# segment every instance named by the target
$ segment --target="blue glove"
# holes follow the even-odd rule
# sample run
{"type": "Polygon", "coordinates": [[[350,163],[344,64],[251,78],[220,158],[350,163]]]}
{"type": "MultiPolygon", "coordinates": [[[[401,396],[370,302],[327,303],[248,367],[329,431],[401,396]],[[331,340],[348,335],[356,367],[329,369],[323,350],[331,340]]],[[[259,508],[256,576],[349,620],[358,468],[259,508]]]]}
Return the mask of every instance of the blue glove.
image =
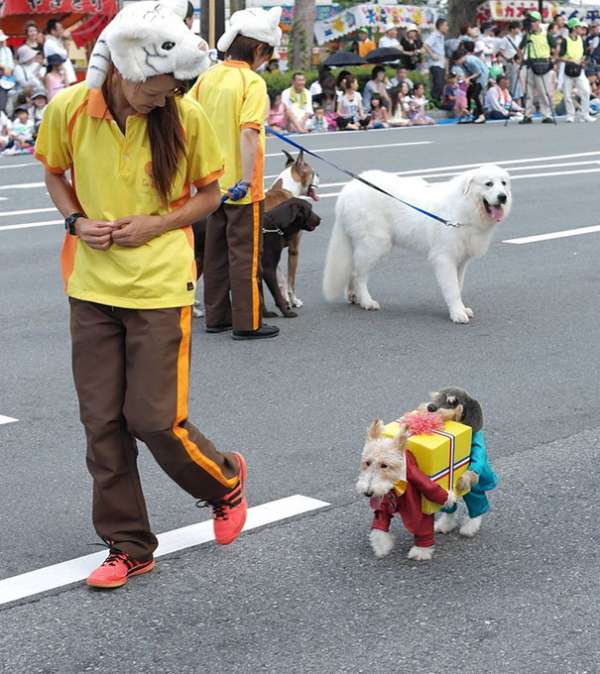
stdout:
{"type": "Polygon", "coordinates": [[[249,183],[245,181],[239,181],[232,187],[227,190],[227,195],[230,200],[235,202],[240,200],[244,198],[247,194],[249,187],[249,183]]]}

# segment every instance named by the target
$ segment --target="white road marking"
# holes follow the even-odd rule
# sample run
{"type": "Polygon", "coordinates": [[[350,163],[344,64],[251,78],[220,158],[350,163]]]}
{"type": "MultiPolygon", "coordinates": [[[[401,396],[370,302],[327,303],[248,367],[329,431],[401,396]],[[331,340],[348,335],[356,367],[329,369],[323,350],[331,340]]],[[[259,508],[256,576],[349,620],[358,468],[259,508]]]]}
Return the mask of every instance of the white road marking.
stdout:
{"type": "Polygon", "coordinates": [[[26,162],[24,163],[16,164],[0,165],[0,169],[11,169],[30,166],[42,166],[41,163],[37,162],[26,162]]]}
{"type": "Polygon", "coordinates": [[[0,415],[0,425],[12,423],[18,421],[18,419],[2,415],[0,415]]]}
{"type": "Polygon", "coordinates": [[[503,243],[520,245],[523,244],[534,243],[542,241],[564,238],[598,232],[600,232],[600,225],[590,226],[554,232],[526,237],[504,240],[503,243]]]}
{"type": "MultiPolygon", "coordinates": [[[[0,605],[71,584],[85,579],[93,569],[101,563],[107,555],[107,550],[98,552],[5,579],[0,581],[0,605]]],[[[250,508],[244,532],[272,523],[329,506],[329,503],[301,495],[294,495],[250,508]]],[[[154,557],[158,557],[214,540],[212,519],[158,535],[159,545],[154,557]]]]}
{"type": "Polygon", "coordinates": [[[11,230],[32,228],[46,226],[54,225],[64,223],[64,220],[54,220],[50,221],[44,221],[11,225],[0,226],[0,231],[4,231],[11,230]]]}
{"type": "Polygon", "coordinates": [[[50,207],[46,208],[41,208],[21,210],[17,210],[4,212],[0,212],[0,217],[16,216],[23,215],[38,213],[49,212],[57,212],[57,209],[54,207],[50,207]]]}
{"type": "MultiPolygon", "coordinates": [[[[345,146],[330,148],[317,148],[313,150],[312,148],[306,148],[317,153],[333,152],[355,150],[371,149],[395,147],[406,146],[414,146],[419,145],[432,144],[434,141],[416,141],[412,142],[397,143],[369,145],[357,146],[345,146]]],[[[276,157],[281,157],[283,152],[279,152],[266,154],[265,158],[276,157]]]]}
{"type": "Polygon", "coordinates": [[[0,190],[23,189],[32,189],[36,188],[45,187],[45,182],[33,182],[31,183],[21,183],[8,185],[4,185],[0,186],[0,190]]]}

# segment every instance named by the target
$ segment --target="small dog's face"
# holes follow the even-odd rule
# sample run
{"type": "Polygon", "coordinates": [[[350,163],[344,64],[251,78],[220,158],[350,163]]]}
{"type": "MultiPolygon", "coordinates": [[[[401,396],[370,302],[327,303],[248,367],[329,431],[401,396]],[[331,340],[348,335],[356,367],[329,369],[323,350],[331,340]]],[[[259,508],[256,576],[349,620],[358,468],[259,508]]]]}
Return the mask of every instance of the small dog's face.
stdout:
{"type": "Polygon", "coordinates": [[[481,407],[478,401],[473,398],[465,391],[459,388],[453,387],[430,393],[430,401],[426,405],[426,409],[430,412],[439,412],[446,421],[451,420],[458,421],[472,427],[473,431],[481,430],[483,423],[483,415],[481,407]]]}
{"type": "Polygon", "coordinates": [[[507,171],[495,165],[490,164],[465,173],[464,193],[472,196],[481,210],[485,220],[491,225],[495,225],[508,216],[512,205],[510,177],[507,171]]]}
{"type": "Polygon", "coordinates": [[[360,472],[356,487],[357,493],[369,497],[382,497],[393,489],[395,482],[405,477],[405,461],[403,452],[406,442],[407,436],[401,433],[394,438],[385,437],[382,433],[383,429],[383,424],[379,419],[375,419],[369,428],[366,441],[363,448],[360,472]]]}
{"type": "Polygon", "coordinates": [[[288,185],[284,186],[291,191],[296,196],[307,196],[315,201],[319,200],[316,190],[319,184],[319,176],[310,164],[304,160],[304,151],[301,151],[295,159],[288,151],[283,150],[287,160],[286,164],[286,168],[290,168],[291,172],[290,175],[294,183],[291,187],[288,185]]]}
{"type": "Polygon", "coordinates": [[[310,203],[304,200],[303,203],[299,206],[298,213],[296,220],[299,229],[307,231],[314,231],[321,221],[321,218],[313,211],[310,203]]]}

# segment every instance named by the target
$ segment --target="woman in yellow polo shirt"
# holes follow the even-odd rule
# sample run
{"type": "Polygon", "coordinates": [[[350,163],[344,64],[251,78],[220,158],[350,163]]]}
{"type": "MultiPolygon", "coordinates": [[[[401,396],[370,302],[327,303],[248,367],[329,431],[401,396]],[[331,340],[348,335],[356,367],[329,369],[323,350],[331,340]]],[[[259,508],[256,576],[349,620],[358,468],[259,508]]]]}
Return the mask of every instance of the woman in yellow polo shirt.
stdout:
{"type": "Polygon", "coordinates": [[[223,174],[223,156],[211,125],[199,104],[182,96],[184,81],[195,77],[208,65],[206,43],[192,34],[182,21],[187,5],[186,1],[132,2],[106,27],[91,56],[87,80],[58,94],[46,110],[36,145],[36,157],[45,164],[47,190],[65,218],[66,233],[62,254],[63,278],[70,303],[73,370],[87,442],[87,464],[93,478],[93,520],[97,532],[111,549],[106,561],[87,578],[88,585],[105,588],[123,586],[129,577],[152,570],[157,539],[151,531],[136,464],[136,437],[145,443],[166,473],[191,495],[212,505],[216,542],[227,545],[239,535],[246,517],[245,462],[239,453],[222,453],[187,420],[191,314],[195,283],[191,223],[213,212],[220,202],[218,179],[223,174]]]}
{"type": "Polygon", "coordinates": [[[275,337],[279,331],[278,327],[262,324],[259,286],[261,277],[262,221],[264,194],[264,174],[265,124],[268,108],[266,81],[254,71],[270,59],[281,38],[280,20],[281,8],[277,7],[268,11],[258,8],[251,8],[233,13],[227,30],[218,41],[218,49],[225,53],[225,61],[207,71],[196,83],[188,95],[201,104],[217,133],[225,154],[225,173],[220,183],[225,203],[208,219],[203,267],[206,329],[209,333],[233,330],[233,339],[257,339],[275,337]]]}

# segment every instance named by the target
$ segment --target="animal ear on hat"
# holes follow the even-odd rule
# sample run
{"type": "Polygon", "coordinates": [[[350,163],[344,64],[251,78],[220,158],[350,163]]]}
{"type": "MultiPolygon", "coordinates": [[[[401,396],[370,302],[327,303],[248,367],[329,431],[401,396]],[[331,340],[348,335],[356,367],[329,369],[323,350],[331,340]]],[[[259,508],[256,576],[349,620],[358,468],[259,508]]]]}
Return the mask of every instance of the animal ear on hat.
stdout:
{"type": "Polygon", "coordinates": [[[480,431],[483,426],[483,414],[481,406],[479,402],[471,397],[467,397],[463,403],[463,413],[460,421],[464,424],[470,426],[474,432],[480,431]]]}
{"type": "Polygon", "coordinates": [[[162,7],[168,8],[173,12],[182,18],[182,20],[187,16],[187,10],[188,0],[161,0],[158,4],[162,7]]]}
{"type": "Polygon", "coordinates": [[[374,440],[380,438],[383,432],[383,423],[380,419],[376,417],[373,421],[368,428],[367,434],[369,439],[374,440]]]}

